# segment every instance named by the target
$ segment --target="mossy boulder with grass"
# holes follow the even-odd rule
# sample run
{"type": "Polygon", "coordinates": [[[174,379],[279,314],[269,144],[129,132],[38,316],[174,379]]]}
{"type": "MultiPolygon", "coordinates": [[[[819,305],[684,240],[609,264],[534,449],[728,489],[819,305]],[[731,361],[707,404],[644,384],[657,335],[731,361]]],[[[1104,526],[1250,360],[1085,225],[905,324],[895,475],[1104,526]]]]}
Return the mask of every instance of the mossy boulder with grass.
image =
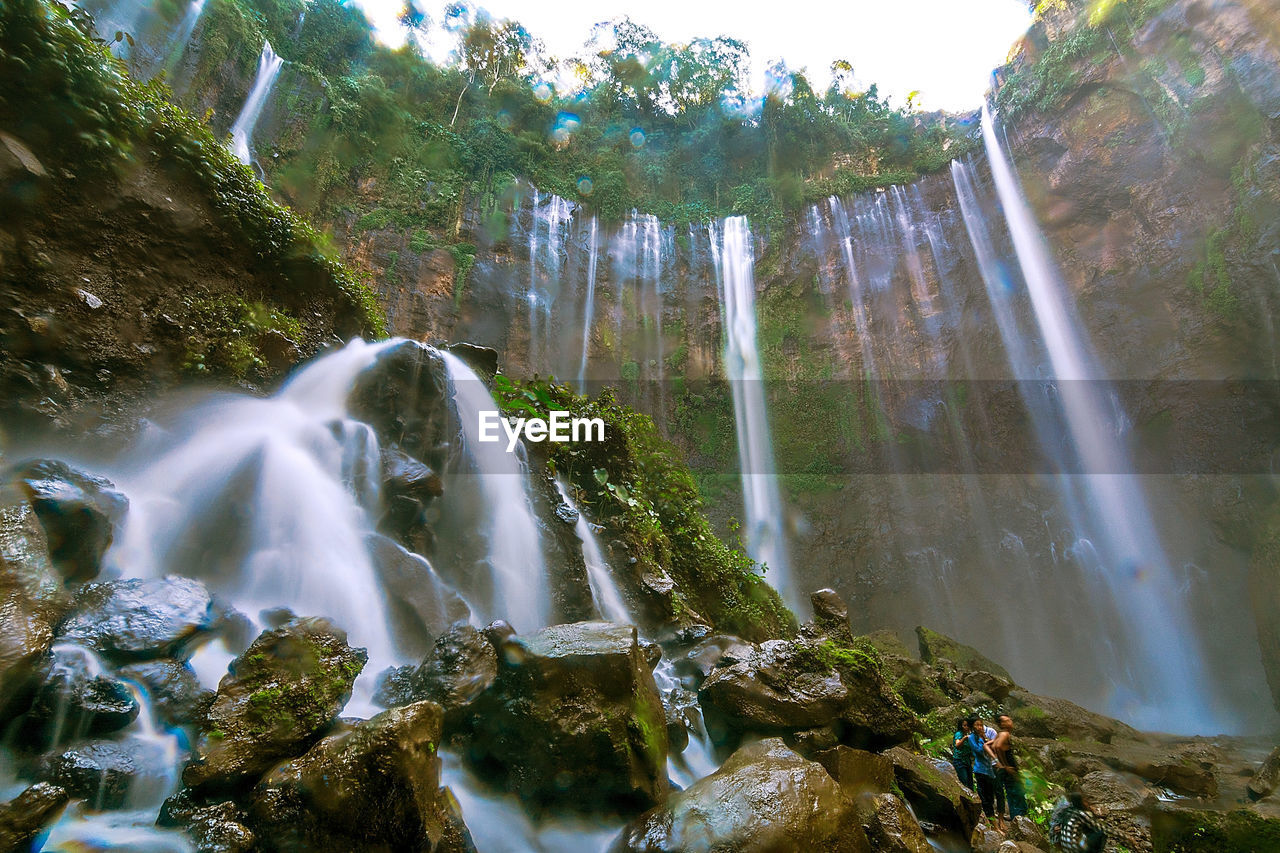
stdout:
{"type": "Polygon", "coordinates": [[[498,651],[498,672],[493,684],[469,706],[467,758],[476,771],[502,788],[518,794],[533,811],[570,811],[602,813],[635,813],[665,800],[668,791],[667,768],[668,739],[663,705],[648,661],[634,628],[599,621],[551,626],[529,635],[513,635],[502,642],[498,651]]]}
{"type": "Polygon", "coordinates": [[[1012,676],[1001,666],[974,648],[924,626],[917,626],[916,633],[919,644],[920,657],[923,662],[936,666],[943,660],[951,661],[960,671],[970,672],[979,671],[997,674],[1012,681],[1012,676]]]}
{"type": "Polygon", "coordinates": [[[840,742],[853,747],[879,749],[908,741],[919,724],[914,714],[903,704],[884,677],[874,650],[841,645],[824,638],[789,641],[769,641],[755,648],[749,656],[715,669],[701,686],[699,695],[713,739],[730,744],[748,734],[775,735],[831,726],[840,742]]]}
{"type": "Polygon", "coordinates": [[[203,791],[232,790],[250,785],[279,762],[301,755],[328,731],[351,696],[353,684],[367,661],[367,651],[347,645],[345,632],[321,618],[301,618],[262,633],[239,658],[235,659],[221,682],[194,749],[194,756],[182,775],[186,786],[203,791]]]}

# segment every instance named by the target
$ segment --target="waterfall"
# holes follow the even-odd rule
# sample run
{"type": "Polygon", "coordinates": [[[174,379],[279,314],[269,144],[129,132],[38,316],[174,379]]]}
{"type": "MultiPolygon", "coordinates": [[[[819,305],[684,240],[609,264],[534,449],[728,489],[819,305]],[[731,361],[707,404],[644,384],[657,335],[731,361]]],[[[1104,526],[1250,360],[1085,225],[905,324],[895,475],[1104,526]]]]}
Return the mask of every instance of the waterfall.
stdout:
{"type": "Polygon", "coordinates": [[[526,293],[529,315],[529,364],[533,370],[552,369],[552,336],[551,323],[554,309],[559,300],[562,269],[568,253],[568,238],[571,230],[573,211],[572,203],[558,195],[550,195],[545,201],[535,188],[533,197],[532,220],[529,235],[529,257],[530,275],[529,288],[526,293]],[[545,240],[541,239],[540,226],[545,222],[545,240]]]}
{"type": "Polygon", "coordinates": [[[719,766],[712,741],[706,728],[696,691],[686,689],[675,673],[674,662],[663,656],[653,671],[656,686],[664,698],[664,704],[675,707],[688,724],[689,743],[681,753],[671,753],[668,757],[668,777],[683,789],[717,770],[719,766]]]}
{"type": "MultiPolygon", "coordinates": [[[[538,524],[532,508],[525,467],[517,452],[508,452],[506,442],[480,442],[479,420],[480,412],[499,410],[484,384],[466,363],[451,353],[442,350],[438,353],[445,362],[452,398],[459,424],[462,446],[476,480],[483,507],[482,534],[487,542],[486,562],[491,581],[492,599],[487,610],[479,606],[487,619],[506,618],[519,632],[528,632],[547,625],[551,615],[546,569],[538,524]]],[[[479,604],[472,595],[472,604],[479,604]]]]}
{"type": "Polygon", "coordinates": [[[598,541],[584,513],[574,504],[564,483],[557,478],[556,485],[562,500],[576,513],[575,532],[582,544],[582,551],[593,599],[597,609],[604,619],[619,624],[631,624],[633,620],[609,569],[598,541]]]}
{"type": "Polygon", "coordinates": [[[598,259],[598,220],[593,215],[590,225],[590,237],[587,279],[587,289],[583,313],[581,356],[577,382],[579,393],[584,393],[586,372],[589,352],[591,325],[594,314],[594,304],[598,259]]]}
{"type": "MultiPolygon", "coordinates": [[[[400,660],[389,632],[386,604],[366,540],[374,532],[369,515],[378,503],[377,482],[369,474],[380,470],[378,444],[370,429],[346,415],[346,398],[358,377],[392,341],[372,345],[356,340],[340,351],[309,364],[272,397],[264,399],[235,394],[218,394],[189,410],[169,429],[154,428],[132,457],[113,477],[132,502],[123,531],[107,557],[109,567],[123,574],[157,577],[172,573],[198,578],[254,619],[264,609],[286,607],[301,616],[324,616],[349,633],[352,645],[367,647],[370,661],[358,683],[350,712],[366,711],[375,673],[400,660]]],[[[225,672],[226,654],[201,673],[215,679],[225,672]]]]}
{"type": "Polygon", "coordinates": [[[254,82],[244,104],[231,129],[233,152],[240,161],[248,166],[252,160],[251,146],[253,134],[263,108],[272,90],[284,60],[276,54],[269,42],[264,42],[254,82]]]}
{"type": "Polygon", "coordinates": [[[784,527],[783,509],[775,466],[766,406],[763,371],[757,345],[751,234],[745,216],[724,219],[718,241],[713,233],[713,258],[724,312],[725,346],[725,369],[731,388],[735,414],[748,549],[752,558],[769,569],[768,578],[794,612],[802,612],[799,599],[791,583],[784,527]]]}
{"type": "MultiPolygon", "coordinates": [[[[136,769],[121,809],[100,810],[101,803],[82,801],[71,804],[51,828],[41,850],[143,850],[155,853],[189,853],[193,848],[185,833],[175,829],[161,829],[155,826],[156,815],[164,802],[178,787],[181,769],[187,758],[178,734],[163,727],[159,722],[147,691],[131,681],[125,681],[126,687],[140,710],[138,717],[123,730],[111,736],[111,740],[130,755],[136,769]]],[[[93,677],[106,674],[109,668],[90,650],[79,645],[63,643],[53,647],[54,667],[78,667],[93,677]]]]}
{"type": "Polygon", "coordinates": [[[187,45],[204,10],[207,0],[191,0],[180,22],[172,40],[172,50],[168,64],[172,68],[185,52],[187,45]]]}
{"type": "Polygon", "coordinates": [[[1098,366],[1065,299],[1063,285],[997,133],[990,112],[983,107],[982,132],[997,191],[1055,380],[1072,452],[1083,475],[1070,478],[1069,488],[1078,490],[1077,502],[1089,514],[1090,551],[1097,552],[1097,569],[1119,613],[1131,659],[1127,676],[1135,696],[1118,698],[1120,706],[1131,700],[1135,706],[1127,716],[1141,726],[1200,731],[1209,718],[1209,685],[1195,638],[1185,630],[1190,623],[1150,514],[1142,485],[1132,470],[1119,425],[1111,413],[1106,376],[1098,366]]]}

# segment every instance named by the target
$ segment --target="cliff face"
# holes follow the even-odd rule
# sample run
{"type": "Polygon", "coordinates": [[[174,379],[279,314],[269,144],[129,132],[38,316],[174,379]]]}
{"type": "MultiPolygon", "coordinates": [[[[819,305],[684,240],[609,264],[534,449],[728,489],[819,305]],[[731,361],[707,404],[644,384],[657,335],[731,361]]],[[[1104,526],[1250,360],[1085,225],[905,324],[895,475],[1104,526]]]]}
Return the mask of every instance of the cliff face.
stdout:
{"type": "MultiPolygon", "coordinates": [[[[1223,382],[1277,378],[1274,330],[1280,200],[1276,130],[1280,107],[1280,19],[1260,2],[1168,2],[1147,18],[1097,26],[1097,47],[1064,56],[1060,46],[1083,26],[1059,14],[1035,25],[1003,80],[1004,129],[1021,181],[1072,298],[1081,329],[1124,403],[1135,470],[1165,475],[1148,479],[1147,499],[1178,583],[1190,590],[1191,613],[1208,660],[1228,665],[1214,690],[1253,724],[1266,719],[1256,629],[1275,617],[1246,587],[1273,591],[1277,572],[1263,559],[1249,563],[1256,531],[1274,493],[1268,460],[1276,439],[1274,386],[1223,382]],[[1034,73],[1059,85],[1057,98],[1036,108],[1016,101],[1034,73]]],[[[903,189],[817,206],[785,233],[756,234],[757,308],[766,373],[775,381],[770,410],[779,465],[789,488],[795,569],[808,585],[833,584],[857,605],[859,627],[909,627],[924,612],[950,632],[989,643],[1035,686],[1101,703],[1096,671],[1056,672],[1045,666],[1081,628],[1055,601],[1082,574],[1081,537],[1046,471],[1041,448],[1015,386],[987,383],[1024,374],[1002,336],[952,176],[944,173],[903,189]],[[874,400],[856,386],[867,375],[895,383],[874,400]],[[860,290],[851,289],[844,241],[849,239],[860,290]],[[955,387],[916,380],[968,381],[960,400],[955,387]],[[882,406],[887,425],[868,413],[882,406]]],[[[713,475],[733,468],[734,440],[721,360],[722,334],[710,231],[665,227],[638,217],[616,226],[598,225],[593,281],[590,218],[526,189],[510,202],[505,217],[475,210],[462,230],[480,249],[463,285],[443,250],[418,250],[393,229],[347,230],[348,259],[372,271],[396,332],[427,338],[470,339],[500,348],[506,370],[576,379],[585,360],[585,378],[618,385],[654,414],[702,472],[722,522],[741,513],[735,478],[713,475]]],[[[983,158],[965,166],[1003,274],[1018,288],[1016,261],[983,158]]],[[[1260,661],[1280,684],[1280,660],[1267,651],[1260,661]]],[[[1020,303],[1017,320],[1034,329],[1033,314],[1020,303]]]]}

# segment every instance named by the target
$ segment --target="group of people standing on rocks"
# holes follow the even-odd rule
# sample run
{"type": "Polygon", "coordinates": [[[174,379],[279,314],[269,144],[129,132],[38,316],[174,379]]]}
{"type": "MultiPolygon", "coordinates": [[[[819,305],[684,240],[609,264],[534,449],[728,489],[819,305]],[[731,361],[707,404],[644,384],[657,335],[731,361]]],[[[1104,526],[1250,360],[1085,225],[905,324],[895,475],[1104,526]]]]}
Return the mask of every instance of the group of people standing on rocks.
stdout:
{"type": "Polygon", "coordinates": [[[953,740],[952,761],[961,783],[978,794],[987,819],[995,819],[997,829],[1003,833],[1006,807],[1010,820],[1028,813],[1025,791],[1014,748],[1012,718],[1005,713],[995,717],[999,731],[990,727],[977,715],[958,720],[953,740]]]}

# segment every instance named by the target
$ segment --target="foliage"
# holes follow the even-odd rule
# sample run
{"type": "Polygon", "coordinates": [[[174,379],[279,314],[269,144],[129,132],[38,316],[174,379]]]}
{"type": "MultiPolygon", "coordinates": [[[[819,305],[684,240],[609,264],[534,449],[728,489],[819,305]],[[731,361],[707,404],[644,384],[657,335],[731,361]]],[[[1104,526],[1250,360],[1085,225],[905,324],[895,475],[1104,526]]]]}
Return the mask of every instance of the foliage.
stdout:
{"type": "Polygon", "coordinates": [[[605,424],[605,441],[550,444],[550,464],[573,484],[577,499],[596,522],[604,525],[623,541],[640,566],[665,570],[677,584],[675,610],[692,609],[720,629],[754,640],[794,634],[797,622],[745,553],[726,545],[715,534],[702,511],[702,504],[692,477],[673,446],[661,437],[652,419],[620,405],[609,390],[592,399],[574,394],[568,387],[543,380],[516,382],[501,374],[495,378],[494,395],[506,415],[546,417],[550,409],[569,411],[574,417],[601,418],[605,424]]]}
{"type": "MultiPolygon", "coordinates": [[[[266,272],[291,285],[323,292],[331,288],[354,316],[357,326],[366,333],[385,334],[384,322],[372,293],[326,252],[323,237],[295,213],[273,202],[250,169],[237,161],[204,124],[174,104],[161,82],[141,84],[128,77],[93,32],[91,21],[82,12],[45,0],[8,0],[0,9],[0,73],[7,85],[0,88],[0,124],[51,163],[64,162],[80,172],[110,174],[137,156],[153,156],[201,190],[224,226],[249,245],[266,272]]],[[[226,364],[247,366],[253,358],[244,351],[226,354],[226,364]]]]}
{"type": "Polygon", "coordinates": [[[356,187],[372,178],[387,227],[429,231],[438,244],[456,243],[459,215],[467,198],[490,198],[515,175],[586,206],[607,221],[616,221],[635,208],[676,224],[743,212],[760,226],[780,226],[807,203],[829,195],[888,185],[939,169],[977,144],[970,127],[944,115],[920,115],[911,104],[894,107],[872,87],[855,92],[851,64],[840,62],[836,85],[816,93],[802,71],[776,67],[777,84],[761,102],[749,98],[747,45],[723,35],[670,44],[627,19],[600,24],[581,57],[553,58],[517,20],[498,20],[467,4],[452,3],[436,23],[409,9],[404,20],[413,26],[409,45],[395,50],[373,44],[371,27],[355,7],[335,0],[315,0],[300,19],[301,0],[211,0],[202,29],[198,76],[217,75],[227,63],[249,69],[263,38],[269,38],[281,57],[320,76],[313,113],[299,103],[292,114],[308,114],[306,131],[288,133],[289,142],[263,161],[271,183],[302,209],[331,222],[352,211],[358,220],[375,211],[356,187]],[[457,44],[449,64],[433,64],[416,48],[434,25],[457,44]],[[564,69],[576,75],[578,90],[558,92],[550,82],[564,69]]]}
{"type": "MultiPolygon", "coordinates": [[[[1016,66],[1000,88],[997,97],[997,105],[1005,121],[1011,121],[1024,114],[1045,113],[1059,107],[1077,90],[1088,73],[1121,53],[1122,45],[1132,44],[1139,29],[1171,0],[1105,0],[1099,3],[1077,4],[1077,18],[1066,33],[1049,42],[1041,54],[1016,66]]],[[[1068,5],[1062,0],[1045,0],[1036,9],[1038,18],[1051,9],[1064,11],[1068,5]]]]}

